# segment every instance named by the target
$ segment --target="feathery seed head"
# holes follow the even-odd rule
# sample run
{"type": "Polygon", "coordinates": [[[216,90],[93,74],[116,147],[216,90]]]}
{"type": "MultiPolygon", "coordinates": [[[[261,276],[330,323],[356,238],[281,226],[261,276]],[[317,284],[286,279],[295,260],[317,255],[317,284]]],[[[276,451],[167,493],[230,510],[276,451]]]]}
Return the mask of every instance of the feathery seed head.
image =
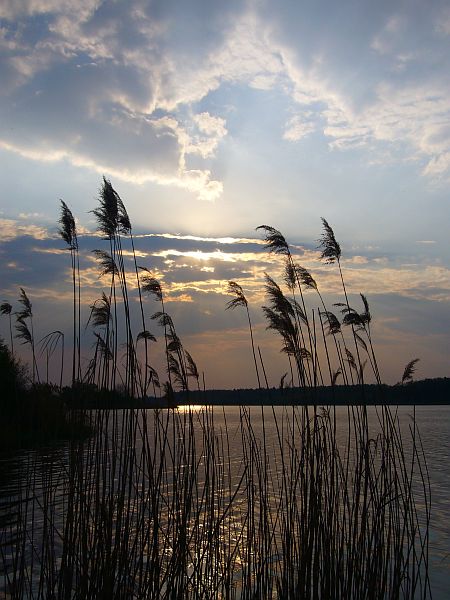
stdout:
{"type": "Polygon", "coordinates": [[[416,369],[416,366],[417,362],[421,359],[417,358],[412,360],[406,365],[403,374],[401,382],[403,386],[406,382],[411,382],[416,369]]]}
{"type": "Polygon", "coordinates": [[[75,220],[72,213],[65,202],[62,200],[60,200],[61,204],[61,212],[59,220],[61,227],[59,230],[59,234],[62,238],[67,244],[70,250],[74,250],[78,249],[78,244],[75,220]]]}
{"type": "Polygon", "coordinates": [[[265,289],[266,293],[269,298],[272,309],[281,314],[286,316],[293,317],[295,316],[294,308],[289,300],[284,295],[281,289],[277,283],[266,273],[265,276],[266,283],[265,284],[265,289]]]}
{"type": "Polygon", "coordinates": [[[132,228],[130,220],[127,211],[123,202],[117,193],[118,218],[120,232],[124,234],[129,234],[132,228]]]}
{"type": "Polygon", "coordinates": [[[32,344],[33,340],[32,335],[26,323],[22,317],[18,315],[16,322],[16,327],[17,333],[15,337],[22,340],[21,344],[32,344]]]}
{"type": "Polygon", "coordinates": [[[95,255],[99,263],[100,267],[100,277],[108,274],[114,275],[118,275],[118,269],[114,260],[111,255],[104,251],[96,249],[92,251],[95,255]]]}
{"type": "Polygon", "coordinates": [[[289,290],[294,291],[296,284],[296,276],[295,267],[292,261],[287,256],[285,263],[284,280],[289,290]]]}
{"type": "Polygon", "coordinates": [[[256,231],[261,229],[265,231],[265,235],[264,239],[265,243],[265,248],[274,253],[289,256],[290,252],[289,247],[284,237],[281,232],[274,228],[270,226],[264,225],[256,227],[256,231]]]}
{"type": "Polygon", "coordinates": [[[325,317],[327,319],[328,329],[327,334],[330,335],[335,335],[341,331],[341,326],[339,321],[335,314],[329,311],[323,311],[325,312],[321,312],[321,315],[325,317]]]}
{"type": "Polygon", "coordinates": [[[12,311],[12,306],[10,303],[6,302],[5,302],[0,305],[0,313],[4,315],[10,315],[12,311]]]}
{"type": "Polygon", "coordinates": [[[360,316],[364,323],[365,324],[366,324],[370,323],[372,319],[369,307],[369,304],[367,299],[365,295],[361,293],[360,295],[363,303],[365,311],[360,316]]]}
{"type": "Polygon", "coordinates": [[[229,281],[228,284],[227,293],[236,296],[226,304],[226,310],[235,308],[241,306],[247,307],[248,303],[246,299],[241,286],[233,281],[229,281]]]}
{"type": "Polygon", "coordinates": [[[187,373],[188,377],[192,377],[198,381],[200,376],[195,362],[189,352],[185,350],[185,353],[187,365],[187,373]]]}
{"type": "Polygon", "coordinates": [[[322,218],[323,228],[324,226],[324,231],[319,240],[319,246],[322,250],[320,258],[325,260],[328,263],[332,263],[339,260],[341,255],[341,249],[339,244],[336,240],[333,230],[326,220],[327,219],[322,218]]]}
{"type": "Polygon", "coordinates": [[[156,278],[152,276],[148,270],[149,269],[143,269],[147,273],[141,277],[142,287],[142,291],[146,293],[154,296],[157,300],[161,302],[163,298],[163,294],[161,284],[156,278]]]}
{"type": "Polygon", "coordinates": [[[141,340],[142,339],[155,342],[157,341],[155,336],[150,332],[148,330],[144,330],[137,335],[137,341],[141,340]]]}
{"type": "Polygon", "coordinates": [[[19,317],[23,319],[32,317],[32,305],[26,293],[23,288],[20,288],[19,302],[24,306],[24,310],[20,311],[18,314],[18,319],[19,317]]]}
{"type": "Polygon", "coordinates": [[[317,290],[317,284],[315,280],[309,272],[303,267],[299,265],[295,265],[295,270],[298,277],[302,284],[307,288],[317,290]]]}
{"type": "Polygon", "coordinates": [[[160,326],[165,327],[169,327],[170,331],[174,331],[174,325],[171,317],[166,312],[158,311],[151,316],[151,320],[156,320],[160,326]]]}
{"type": "Polygon", "coordinates": [[[92,320],[93,327],[106,326],[111,318],[111,304],[109,299],[103,291],[102,293],[102,297],[96,300],[93,305],[90,306],[91,312],[88,323],[92,320]]]}
{"type": "Polygon", "coordinates": [[[112,239],[118,230],[119,224],[119,210],[118,201],[119,197],[108,180],[103,176],[103,184],[100,191],[99,200],[100,206],[91,212],[96,216],[98,224],[98,231],[107,239],[112,239]]]}

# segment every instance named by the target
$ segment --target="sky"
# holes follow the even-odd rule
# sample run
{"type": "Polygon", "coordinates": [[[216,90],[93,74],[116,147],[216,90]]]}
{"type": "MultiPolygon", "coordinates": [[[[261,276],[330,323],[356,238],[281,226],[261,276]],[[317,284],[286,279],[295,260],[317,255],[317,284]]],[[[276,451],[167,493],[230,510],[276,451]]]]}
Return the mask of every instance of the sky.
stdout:
{"type": "MultiPolygon", "coordinates": [[[[228,388],[256,386],[246,316],[242,310],[226,311],[228,280],[238,281],[246,294],[255,331],[271,385],[277,385],[287,366],[277,334],[266,330],[264,272],[281,282],[281,260],[266,251],[258,225],[269,224],[282,232],[300,263],[312,272],[329,307],[342,300],[337,268],[320,261],[317,246],[325,216],[342,246],[342,264],[352,306],[362,309],[359,293],[367,295],[373,317],[372,329],[383,380],[395,384],[408,361],[418,357],[417,378],[450,376],[450,246],[448,242],[450,162],[450,9],[446,1],[333,2],[196,1],[2,0],[0,10],[0,302],[11,302],[15,311],[21,286],[33,302],[37,340],[56,329],[63,331],[70,348],[70,259],[57,230],[62,198],[77,218],[81,257],[83,319],[87,321],[89,308],[109,283],[100,277],[92,250],[104,247],[93,215],[103,177],[108,178],[126,205],[132,224],[139,261],[160,279],[179,334],[205,376],[207,387],[228,388]]],[[[91,351],[92,334],[86,331],[82,348],[86,362],[91,351]]],[[[0,316],[0,335],[9,340],[8,317],[0,316]]],[[[309,310],[318,310],[315,293],[306,292],[309,310]]],[[[27,360],[28,349],[15,341],[16,352],[27,360]]],[[[158,309],[151,298],[146,300],[148,315],[158,309]]],[[[161,332],[153,322],[152,329],[162,349],[161,332]]]]}

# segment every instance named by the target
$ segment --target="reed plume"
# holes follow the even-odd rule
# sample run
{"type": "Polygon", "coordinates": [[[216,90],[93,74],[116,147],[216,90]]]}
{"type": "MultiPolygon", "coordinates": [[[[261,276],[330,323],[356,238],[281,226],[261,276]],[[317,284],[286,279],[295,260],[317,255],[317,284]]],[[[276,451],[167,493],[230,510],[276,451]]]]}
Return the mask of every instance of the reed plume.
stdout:
{"type": "Polygon", "coordinates": [[[228,281],[227,293],[236,297],[226,303],[226,310],[233,309],[240,307],[245,308],[246,312],[253,356],[258,387],[260,390],[261,385],[254,343],[253,331],[248,304],[248,302],[244,294],[242,287],[236,281],[228,281]]]}
{"type": "Polygon", "coordinates": [[[290,256],[290,251],[289,246],[285,238],[280,231],[270,226],[266,225],[263,225],[256,227],[256,230],[263,230],[265,233],[264,242],[265,240],[265,248],[271,252],[281,255],[286,256],[290,256]]]}
{"type": "Polygon", "coordinates": [[[96,249],[92,251],[95,255],[100,267],[100,276],[111,275],[117,276],[119,274],[119,270],[113,258],[110,254],[102,250],[96,249]]]}
{"type": "MultiPolygon", "coordinates": [[[[348,296],[341,265],[341,246],[337,241],[333,230],[325,218],[322,217],[322,222],[324,231],[319,239],[319,249],[321,249],[320,259],[325,261],[328,264],[337,263],[341,282],[345,300],[345,306],[348,312],[351,312],[348,296]]],[[[350,323],[351,327],[356,355],[358,364],[357,372],[361,375],[364,371],[361,367],[361,361],[358,343],[355,335],[355,331],[353,323],[350,323]]],[[[361,387],[362,393],[364,393],[363,387],[361,387]]],[[[364,383],[362,379],[361,385],[364,383]]]]}
{"type": "Polygon", "coordinates": [[[416,358],[412,360],[405,366],[405,368],[402,376],[401,383],[402,385],[413,380],[413,376],[416,370],[416,365],[419,361],[421,359],[416,358]]]}
{"type": "Polygon", "coordinates": [[[90,367],[90,374],[95,381],[98,366],[97,361],[98,354],[103,361],[100,366],[102,370],[102,374],[98,373],[99,378],[98,382],[101,387],[107,387],[109,379],[109,363],[113,358],[113,352],[111,351],[112,339],[114,334],[111,328],[111,322],[112,318],[111,309],[111,300],[103,290],[101,298],[97,299],[90,307],[90,312],[86,328],[92,323],[92,328],[103,328],[102,334],[94,331],[95,339],[96,337],[94,360],[90,367]]]}
{"type": "Polygon", "coordinates": [[[99,207],[91,211],[97,219],[99,233],[107,240],[112,240],[116,234],[119,224],[119,214],[118,195],[113,188],[110,181],[103,177],[103,184],[100,190],[99,197],[99,207]]]}
{"type": "MultiPolygon", "coordinates": [[[[312,355],[314,351],[314,342],[308,318],[302,318],[307,312],[300,276],[301,272],[298,267],[294,262],[290,248],[285,238],[279,230],[267,225],[262,225],[256,228],[258,230],[262,229],[265,233],[264,239],[265,243],[265,248],[274,253],[284,257],[285,267],[285,280],[289,288],[293,295],[293,306],[295,309],[300,306],[296,299],[295,293],[295,289],[298,289],[302,308],[299,313],[296,309],[294,315],[298,330],[301,346],[306,347],[307,342],[309,345],[309,350],[312,355]],[[302,329],[306,328],[306,336],[302,329]]],[[[309,381],[316,376],[315,371],[312,376],[309,364],[303,374],[302,378],[304,382],[309,381]]]]}
{"type": "Polygon", "coordinates": [[[0,306],[0,314],[4,315],[8,315],[9,319],[10,340],[11,348],[11,354],[14,355],[13,335],[12,334],[12,321],[11,317],[12,311],[12,306],[11,304],[7,302],[3,302],[0,306]]]}
{"type": "Polygon", "coordinates": [[[321,248],[321,254],[320,258],[328,263],[334,263],[335,261],[339,262],[341,255],[341,249],[340,245],[337,241],[333,230],[324,217],[322,220],[324,231],[321,236],[319,240],[319,248],[321,248]]]}
{"type": "Polygon", "coordinates": [[[161,304],[161,311],[158,311],[151,316],[151,320],[157,320],[164,329],[165,354],[170,387],[173,392],[173,388],[171,378],[171,371],[168,364],[169,358],[169,351],[168,347],[169,341],[168,337],[169,335],[168,327],[171,331],[174,327],[171,317],[166,314],[163,290],[162,286],[159,280],[145,267],[139,267],[145,273],[141,277],[142,287],[142,291],[147,294],[154,297],[155,300],[161,304]]]}
{"type": "Polygon", "coordinates": [[[16,327],[17,333],[15,337],[22,340],[22,344],[29,344],[31,349],[32,357],[32,383],[34,384],[37,378],[39,383],[39,373],[36,360],[35,349],[35,344],[33,319],[32,304],[23,288],[20,288],[20,293],[18,301],[22,304],[23,308],[16,313],[16,327]],[[27,318],[30,323],[30,329],[26,322],[27,318]]]}
{"type": "Polygon", "coordinates": [[[77,232],[75,219],[70,209],[64,201],[60,199],[61,205],[61,209],[59,221],[60,226],[59,233],[62,239],[66,242],[71,258],[72,291],[73,295],[73,334],[72,371],[72,385],[81,378],[81,317],[80,313],[81,309],[81,288],[80,275],[79,248],[77,232]],[[78,277],[78,287],[77,284],[77,275],[78,277]]]}

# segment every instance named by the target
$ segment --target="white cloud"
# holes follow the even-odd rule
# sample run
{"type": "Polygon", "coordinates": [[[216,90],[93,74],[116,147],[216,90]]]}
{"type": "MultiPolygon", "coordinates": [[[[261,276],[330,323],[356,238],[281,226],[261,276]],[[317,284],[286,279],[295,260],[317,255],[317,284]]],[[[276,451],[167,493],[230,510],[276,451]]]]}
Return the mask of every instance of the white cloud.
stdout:
{"type": "Polygon", "coordinates": [[[207,112],[203,112],[193,116],[193,120],[197,125],[200,131],[207,134],[212,136],[216,136],[220,138],[224,137],[227,133],[226,126],[226,120],[220,117],[216,117],[211,115],[207,112]]]}
{"type": "Polygon", "coordinates": [[[36,239],[41,240],[46,239],[50,237],[47,230],[45,228],[32,224],[22,224],[16,220],[10,219],[2,219],[0,221],[0,242],[6,242],[11,241],[20,236],[30,236],[36,239]]]}
{"type": "MultiPolygon", "coordinates": [[[[70,9],[71,4],[70,0],[3,0],[0,6],[0,18],[12,20],[22,17],[32,16],[37,14],[41,14],[70,9]]],[[[85,2],[78,2],[81,9],[85,2]]]]}
{"type": "Polygon", "coordinates": [[[21,219],[27,220],[30,219],[34,218],[34,219],[38,218],[38,219],[43,217],[43,214],[41,213],[36,212],[30,213],[26,213],[20,212],[18,216],[21,219]]]}
{"type": "Polygon", "coordinates": [[[294,142],[299,140],[305,137],[316,129],[315,125],[311,122],[301,120],[300,116],[294,116],[286,123],[286,127],[283,135],[283,139],[294,142]]]}
{"type": "MultiPolygon", "coordinates": [[[[330,71],[326,58],[317,52],[308,63],[294,43],[288,44],[282,35],[282,27],[276,28],[257,14],[257,9],[245,11],[226,21],[220,36],[200,54],[193,50],[196,40],[180,47],[172,37],[171,19],[157,18],[150,13],[151,5],[139,2],[102,5],[101,17],[97,0],[73,3],[51,0],[3,2],[0,14],[7,20],[23,19],[23,27],[2,29],[0,45],[7,49],[4,107],[0,114],[11,126],[0,133],[0,146],[34,160],[47,161],[64,160],[135,183],[153,182],[189,190],[201,199],[214,200],[222,194],[224,184],[213,176],[211,163],[202,165],[201,160],[214,159],[219,146],[226,138],[225,108],[216,98],[217,115],[210,109],[197,112],[195,105],[223,86],[231,84],[284,94],[293,115],[279,135],[287,141],[298,141],[314,131],[322,131],[332,149],[365,148],[371,152],[370,161],[376,163],[376,149],[385,161],[386,146],[399,148],[405,160],[420,160],[423,175],[440,178],[450,172],[450,97],[447,80],[437,78],[418,83],[411,78],[405,85],[387,77],[383,71],[368,81],[368,100],[359,104],[349,90],[339,86],[339,75],[330,71]],[[25,34],[28,15],[48,15],[48,25],[43,24],[39,39],[33,45],[25,34]]],[[[378,53],[392,53],[392,68],[403,66],[416,59],[415,54],[397,44],[406,31],[406,21],[400,14],[386,19],[382,29],[371,41],[378,53]]]]}
{"type": "MultiPolygon", "coordinates": [[[[52,13],[48,21],[48,31],[43,26],[41,38],[31,47],[25,35],[12,48],[13,52],[8,59],[10,78],[8,91],[11,95],[8,102],[3,104],[3,117],[16,124],[1,135],[0,146],[28,158],[48,162],[67,160],[74,164],[136,183],[151,182],[188,189],[201,199],[214,200],[222,193],[222,183],[213,179],[209,169],[189,169],[185,157],[190,154],[206,158],[212,157],[226,132],[224,119],[204,111],[190,119],[175,113],[164,118],[155,118],[150,115],[158,107],[156,98],[160,90],[169,89],[167,68],[171,58],[163,59],[156,40],[164,28],[141,9],[141,2],[135,2],[133,6],[117,5],[106,7],[100,21],[96,12],[97,2],[76,3],[76,11],[72,3],[23,2],[17,5],[9,4],[3,9],[5,18],[24,18],[35,14],[52,13]],[[34,96],[26,96],[25,86],[33,85],[40,72],[46,72],[46,88],[35,89],[34,96]]],[[[0,41],[9,41],[12,35],[5,32],[0,41]]]]}
{"type": "Polygon", "coordinates": [[[144,237],[160,237],[169,239],[186,240],[204,242],[216,242],[220,244],[249,244],[262,245],[265,243],[262,239],[248,238],[218,237],[220,238],[212,237],[204,237],[189,235],[183,235],[167,233],[159,233],[157,234],[147,234],[135,235],[135,238],[144,237]]]}
{"type": "Polygon", "coordinates": [[[447,175],[448,180],[448,173],[450,173],[450,152],[446,152],[441,154],[430,159],[430,160],[423,170],[423,173],[433,177],[447,175]]]}

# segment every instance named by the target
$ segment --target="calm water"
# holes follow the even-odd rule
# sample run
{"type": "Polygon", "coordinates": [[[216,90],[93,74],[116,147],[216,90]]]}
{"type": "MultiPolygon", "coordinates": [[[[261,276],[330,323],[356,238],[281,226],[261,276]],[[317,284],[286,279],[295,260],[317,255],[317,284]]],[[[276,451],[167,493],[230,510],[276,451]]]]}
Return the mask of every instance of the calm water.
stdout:
{"type": "MultiPolygon", "coordinates": [[[[49,448],[26,451],[0,456],[0,571],[2,566],[11,574],[14,569],[13,565],[14,557],[20,554],[27,563],[27,572],[34,577],[32,586],[37,598],[39,591],[39,557],[46,553],[55,557],[57,569],[60,558],[60,534],[69,504],[67,489],[68,448],[63,444],[49,448]],[[43,531],[51,529],[59,533],[52,537],[54,546],[51,550],[39,542],[43,531]],[[24,539],[21,552],[12,552],[10,548],[19,539],[24,539]],[[20,513],[22,528],[17,522],[20,513]]],[[[417,407],[416,414],[428,468],[431,488],[430,567],[431,587],[434,600],[445,600],[450,596],[450,407],[417,407]]],[[[243,451],[240,433],[241,416],[238,407],[214,408],[214,421],[216,429],[223,430],[225,417],[228,433],[227,442],[230,446],[229,463],[239,480],[243,451]]],[[[267,406],[264,425],[267,443],[269,450],[279,434],[274,425],[270,410],[267,406]]],[[[412,411],[412,407],[400,407],[398,412],[400,425],[405,437],[408,438],[412,411]]],[[[252,407],[249,412],[256,437],[262,432],[260,408],[252,407]]],[[[345,444],[346,409],[338,409],[337,416],[338,432],[342,430],[342,444],[345,444]]],[[[88,474],[95,469],[95,455],[90,454],[85,461],[84,468],[88,474]]],[[[0,576],[0,597],[8,598],[6,580],[0,576]]],[[[375,431],[377,420],[374,410],[370,409],[369,417],[375,431]]],[[[136,442],[139,447],[141,436],[138,432],[136,442]]],[[[170,473],[165,484],[171,487],[170,473]]],[[[276,408],[277,413],[281,415],[283,408],[276,408]]],[[[28,597],[24,590],[23,597],[28,597]]],[[[405,444],[406,453],[409,447],[405,444]]]]}

